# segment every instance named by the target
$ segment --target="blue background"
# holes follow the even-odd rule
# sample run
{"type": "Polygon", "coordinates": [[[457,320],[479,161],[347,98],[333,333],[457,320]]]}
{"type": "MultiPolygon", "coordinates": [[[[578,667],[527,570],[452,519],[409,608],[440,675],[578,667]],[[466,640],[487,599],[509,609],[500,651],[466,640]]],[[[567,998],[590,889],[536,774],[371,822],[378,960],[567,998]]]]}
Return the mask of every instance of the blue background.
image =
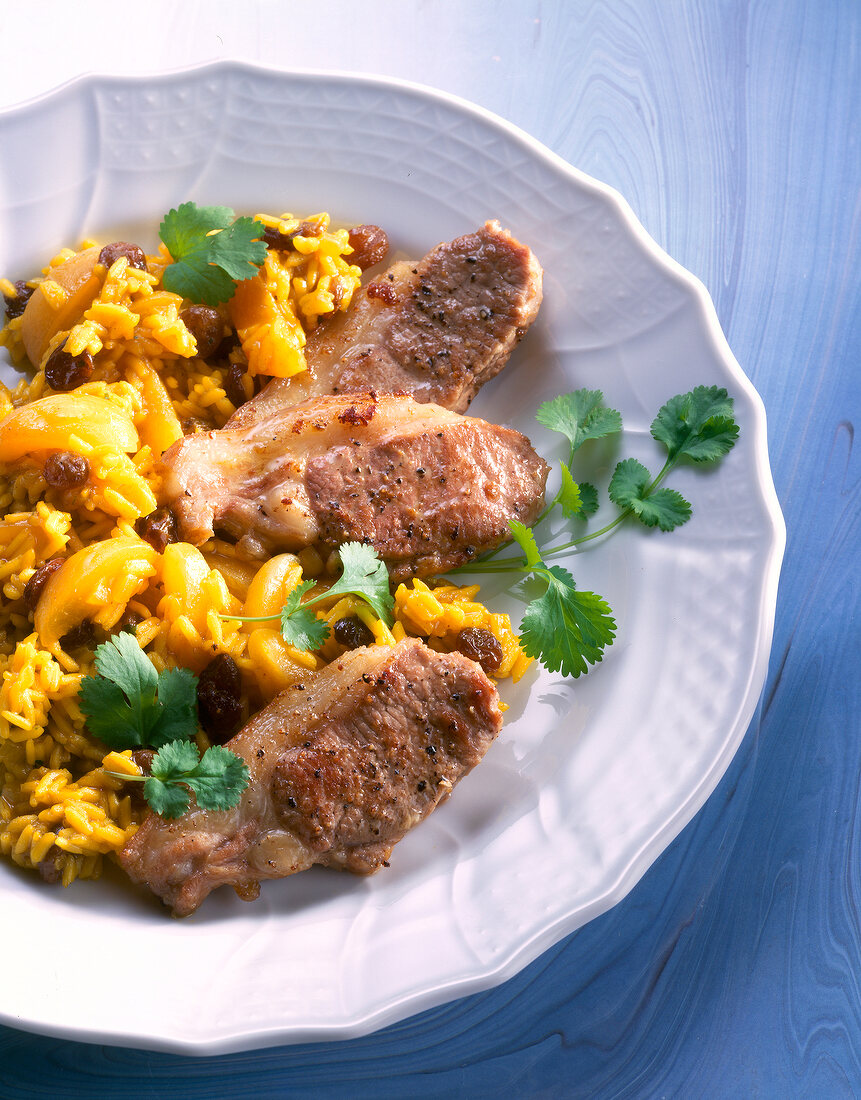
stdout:
{"type": "Polygon", "coordinates": [[[389,1096],[642,1097],[839,1097],[861,1095],[861,959],[859,955],[859,771],[861,767],[858,586],[861,463],[854,441],[861,357],[859,146],[861,4],[847,0],[771,3],[735,0],[498,2],[333,3],[324,12],[297,5],[153,4],[131,43],[117,8],[106,9],[97,34],[123,44],[124,52],[86,52],[87,28],[62,6],[32,4],[4,15],[0,54],[0,106],[48,88],[87,64],[111,72],[144,72],[228,56],[283,66],[350,69],[418,80],[470,98],[523,127],[575,165],[621,190],[656,241],[709,287],[731,347],[766,402],[772,469],[789,530],[771,664],[760,710],[725,778],[697,817],[620,905],[562,942],[502,987],[428,1012],[358,1041],[280,1048],[215,1058],[189,1058],[67,1042],[0,1028],[0,1097],[172,1097],[389,1096]],[[62,60],[43,69],[25,48],[37,7],[53,9],[42,21],[38,48],[62,60]]]}

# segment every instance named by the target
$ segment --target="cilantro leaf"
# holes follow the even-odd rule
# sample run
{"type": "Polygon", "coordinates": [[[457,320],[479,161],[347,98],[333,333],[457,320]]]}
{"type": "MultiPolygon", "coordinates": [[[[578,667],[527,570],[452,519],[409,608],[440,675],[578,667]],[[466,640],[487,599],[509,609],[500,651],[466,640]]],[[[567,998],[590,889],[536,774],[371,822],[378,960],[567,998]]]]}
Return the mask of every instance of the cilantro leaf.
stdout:
{"type": "Polygon", "coordinates": [[[724,388],[700,386],[688,393],[671,398],[660,410],[651,427],[652,436],[667,447],[670,463],[685,455],[696,462],[713,461],[723,456],[734,446],[739,430],[733,416],[733,400],[724,388]]]}
{"type": "Polygon", "coordinates": [[[144,795],[153,810],[165,818],[178,818],[189,808],[189,790],[194,793],[197,803],[202,809],[220,811],[233,808],[238,802],[249,781],[249,772],[246,764],[239,756],[223,746],[212,746],[200,757],[196,744],[186,741],[174,741],[163,746],[153,759],[151,765],[151,775],[144,784],[144,795]]]}
{"type": "Polygon", "coordinates": [[[143,653],[134,635],[122,632],[95,650],[95,662],[98,672],[104,677],[112,681],[128,696],[133,698],[143,696],[155,698],[158,680],[157,672],[152,663],[143,653]]]}
{"type": "Polygon", "coordinates": [[[647,527],[658,526],[663,532],[669,532],[687,522],[691,515],[691,505],[683,496],[673,489],[662,487],[652,491],[645,500],[632,502],[631,508],[633,513],[647,527]]]}
{"type": "Polygon", "coordinates": [[[581,512],[584,517],[592,516],[597,511],[599,506],[598,493],[595,486],[586,482],[579,482],[579,489],[581,500],[581,512]]]}
{"type": "Polygon", "coordinates": [[[164,780],[150,776],[146,780],[143,789],[144,796],[153,811],[163,817],[171,819],[180,817],[189,807],[189,792],[178,780],[164,780]]]}
{"type": "Polygon", "coordinates": [[[235,284],[232,278],[219,267],[210,265],[206,260],[199,261],[193,257],[188,260],[180,260],[164,269],[162,281],[164,288],[193,302],[214,306],[231,298],[235,290],[235,284]]]}
{"type": "Polygon", "coordinates": [[[183,740],[177,740],[163,747],[153,758],[151,765],[151,774],[156,778],[163,781],[183,775],[194,768],[199,763],[199,751],[195,743],[183,740]]]}
{"type": "Polygon", "coordinates": [[[150,730],[147,744],[154,748],[160,748],[167,743],[192,736],[197,726],[197,679],[187,668],[166,669],[158,675],[158,702],[160,706],[160,712],[156,721],[150,730]]]}
{"type": "Polygon", "coordinates": [[[171,255],[175,258],[193,250],[202,238],[212,231],[228,228],[235,216],[234,211],[227,206],[201,206],[189,201],[170,211],[165,216],[159,228],[159,235],[171,255]]]}
{"type": "Polygon", "coordinates": [[[158,674],[133,635],[121,632],[95,649],[96,676],[83,677],[80,687],[80,702],[90,732],[110,748],[118,751],[141,746],[158,747],[169,740],[194,737],[197,729],[196,706],[196,678],[187,670],[166,670],[158,674]]]}
{"type": "Polygon", "coordinates": [[[545,426],[567,437],[571,445],[571,456],[587,439],[597,439],[621,430],[622,423],[619,411],[603,408],[603,394],[597,390],[580,389],[554,398],[541,404],[536,414],[536,419],[545,426]]]}
{"type": "Polygon", "coordinates": [[[635,500],[640,500],[644,498],[652,479],[648,469],[636,459],[630,458],[618,463],[610,482],[608,490],[608,494],[612,502],[622,508],[630,508],[635,500]]]}
{"type": "Polygon", "coordinates": [[[266,244],[258,239],[262,234],[262,226],[252,218],[240,218],[233,222],[234,213],[229,207],[217,206],[198,207],[194,202],[187,202],[168,212],[161,224],[159,233],[174,262],[163,270],[162,282],[165,288],[190,300],[214,306],[231,298],[235,290],[235,280],[244,280],[256,274],[266,257],[266,244]]]}
{"type": "Polygon", "coordinates": [[[251,217],[240,217],[231,225],[211,238],[210,255],[211,262],[217,264],[233,279],[239,281],[255,276],[266,257],[266,244],[260,238],[263,232],[263,226],[251,217]]]}
{"type": "Polygon", "coordinates": [[[666,533],[687,522],[691,514],[691,507],[688,501],[674,490],[667,488],[651,488],[652,480],[649,471],[635,459],[627,459],[618,464],[610,482],[609,493],[611,500],[619,506],[630,511],[647,527],[659,526],[666,533]]]}
{"type": "Polygon", "coordinates": [[[568,466],[564,462],[560,462],[562,485],[556,500],[567,518],[586,518],[597,510],[598,505],[597,490],[591,485],[587,483],[580,484],[575,481],[568,466]]]}
{"type": "Polygon", "coordinates": [[[301,596],[315,585],[313,581],[303,581],[295,587],[287,597],[281,613],[281,626],[282,634],[287,643],[299,649],[316,650],[325,642],[329,632],[328,625],[317,618],[314,612],[309,607],[301,605],[301,596]]]}
{"type": "Polygon", "coordinates": [[[528,568],[532,569],[542,564],[542,560],[533,531],[521,522],[512,520],[508,524],[514,538],[522,548],[528,568]]]}
{"type": "Polygon", "coordinates": [[[120,750],[142,746],[142,723],[139,716],[134,713],[124,692],[114,683],[101,677],[84,677],[80,685],[80,706],[90,732],[110,748],[120,750]]]}
{"type": "Polygon", "coordinates": [[[249,783],[249,772],[245,761],[235,753],[221,745],[214,745],[205,751],[197,767],[183,779],[194,793],[198,804],[204,810],[222,811],[231,808],[237,804],[242,792],[249,783]]]}
{"type": "Polygon", "coordinates": [[[578,591],[570,573],[561,566],[544,566],[535,572],[547,581],[547,588],[543,595],[529,605],[520,626],[520,642],[527,655],[538,658],[551,671],[574,677],[588,671],[588,665],[602,660],[604,647],[611,644],[615,636],[616,624],[609,605],[595,593],[578,591]]]}
{"type": "Polygon", "coordinates": [[[342,545],[338,550],[343,570],[341,578],[331,586],[325,594],[326,598],[336,595],[352,594],[359,596],[368,603],[379,618],[391,625],[394,606],[394,601],[390,592],[390,582],[387,567],[371,546],[358,542],[350,542],[342,545]]]}
{"type": "Polygon", "coordinates": [[[199,753],[196,745],[188,741],[174,741],[162,747],[151,762],[151,775],[144,784],[144,795],[153,810],[162,816],[170,818],[178,817],[188,809],[189,799],[188,790],[181,784],[186,774],[195,768],[199,761],[199,753]]]}

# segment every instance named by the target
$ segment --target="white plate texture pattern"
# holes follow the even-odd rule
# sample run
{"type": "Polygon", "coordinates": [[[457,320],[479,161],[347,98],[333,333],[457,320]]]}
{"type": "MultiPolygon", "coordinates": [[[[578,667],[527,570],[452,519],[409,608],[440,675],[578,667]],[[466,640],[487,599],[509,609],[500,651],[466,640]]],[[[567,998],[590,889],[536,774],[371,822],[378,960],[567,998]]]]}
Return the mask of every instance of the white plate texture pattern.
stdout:
{"type": "MultiPolygon", "coordinates": [[[[539,401],[578,387],[600,388],[625,419],[622,443],[592,448],[587,474],[604,486],[617,458],[633,454],[656,471],[663,459],[647,428],[662,402],[700,383],[723,385],[735,398],[741,440],[717,471],[682,468],[670,481],[694,503],[693,519],[672,535],[625,527],[605,543],[566,561],[580,587],[602,592],[616,612],[619,638],[595,671],[575,682],[537,670],[502,694],[511,705],[502,736],[453,798],[394,850],[391,868],[369,879],[316,870],[265,887],[251,906],[222,889],[193,916],[179,923],[117,876],[56,890],[6,864],[0,870],[0,920],[5,948],[0,1013],[4,1023],[74,1038],[200,1053],[361,1034],[437,1003],[496,984],[624,896],[716,787],[754,712],[766,673],[784,531],[768,467],[764,410],[725,342],[705,289],[652,243],[622,199],[501,120],[451,97],[396,82],[330,74],[287,74],[228,64],[146,79],[86,78],[0,117],[0,272],[14,279],[29,277],[63,244],[125,236],[153,248],[160,216],[179,202],[224,203],[244,213],[329,210],[339,223],[375,222],[386,228],[398,253],[415,256],[494,217],[534,249],[545,269],[545,300],[538,320],[502,374],[477,397],[473,413],[526,431],[549,460],[563,457],[562,439],[540,430],[532,417],[539,401]]],[[[494,580],[482,596],[519,622],[522,607],[494,580]]]]}

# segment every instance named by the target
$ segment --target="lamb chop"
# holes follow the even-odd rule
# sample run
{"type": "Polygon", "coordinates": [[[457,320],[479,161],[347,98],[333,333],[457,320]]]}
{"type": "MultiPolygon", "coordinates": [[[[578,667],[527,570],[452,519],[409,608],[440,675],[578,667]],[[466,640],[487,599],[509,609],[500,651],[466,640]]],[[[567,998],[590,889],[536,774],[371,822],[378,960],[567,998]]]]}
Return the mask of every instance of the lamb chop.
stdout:
{"type": "Polygon", "coordinates": [[[218,527],[241,539],[245,549],[256,555],[314,545],[325,557],[346,541],[370,542],[390,567],[393,580],[439,573],[466,562],[509,538],[509,519],[531,524],[542,509],[548,467],[522,434],[400,395],[366,393],[312,398],[293,407],[272,407],[267,416],[252,420],[244,430],[236,427],[191,435],[173,445],[163,456],[164,488],[184,540],[200,545],[218,527]]]}
{"type": "Polygon", "coordinates": [[[495,222],[488,222],[481,229],[436,247],[420,262],[398,262],[356,294],[347,313],[340,313],[312,332],[305,349],[308,371],[288,379],[276,379],[234,414],[227,426],[243,428],[278,409],[316,395],[367,391],[408,392],[421,402],[431,402],[459,412],[465,411],[478,389],[498,373],[537,314],[542,296],[542,270],[532,253],[495,222]]]}
{"type": "Polygon", "coordinates": [[[281,694],[227,744],[247,762],[252,779],[236,809],[213,813],[195,807],[174,822],[151,813],[120,854],[120,863],[135,882],[147,884],[179,917],[192,913],[215,887],[229,883],[247,897],[261,880],[288,876],[316,864],[366,875],[386,865],[394,845],[449,795],[452,789],[481,759],[500,729],[502,720],[496,688],[477,664],[457,653],[439,654],[413,638],[391,647],[377,646],[356,649],[281,694]]]}

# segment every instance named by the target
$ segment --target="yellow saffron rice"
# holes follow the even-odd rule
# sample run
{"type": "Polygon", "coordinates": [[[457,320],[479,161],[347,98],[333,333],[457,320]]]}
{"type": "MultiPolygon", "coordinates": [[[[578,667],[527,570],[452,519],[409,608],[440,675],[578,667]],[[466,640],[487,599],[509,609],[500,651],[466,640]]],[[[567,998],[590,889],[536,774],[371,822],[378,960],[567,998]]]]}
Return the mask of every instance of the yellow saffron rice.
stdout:
{"type": "MultiPolygon", "coordinates": [[[[135,523],[162,501],[157,457],[184,432],[222,427],[235,410],[236,384],[250,398],[256,374],[288,376],[304,369],[305,335],[324,315],[348,308],[362,271],[351,263],[348,233],[331,229],[326,213],[301,221],[287,214],[257,218],[294,241],[291,251],[270,251],[260,275],[239,285],[236,300],[222,309],[225,335],[235,329],[240,339],[227,358],[211,364],[198,356],[195,338],[181,317],[187,303],[160,285],[169,257],[163,246],[140,271],[123,255],[109,266],[93,265],[91,290],[70,317],[78,292],[66,284],[63,267],[97,245],[86,240],[78,251],[63,248],[30,283],[46,318],[38,363],[29,363],[25,342],[34,340],[19,315],[0,330],[0,344],[27,375],[12,392],[0,383],[0,852],[21,867],[37,869],[49,882],[93,878],[135,832],[145,807],[118,775],[141,775],[130,752],[111,752],[88,734],[77,696],[82,678],[93,673],[93,646],[124,625],[134,625],[138,642],[157,670],[183,666],[198,674],[218,654],[230,654],[242,673],[245,711],[250,715],[306,673],[320,668],[343,652],[333,633],[315,654],[293,648],[279,634],[277,617],[285,598],[302,579],[322,576],[324,565],[314,550],[278,555],[265,562],[244,560],[232,544],[215,538],[200,548],[173,542],[160,554],[137,534],[135,523]],[[95,365],[90,379],[68,392],[56,393],[45,379],[45,365],[60,346],[75,356],[88,352],[95,365]],[[86,457],[90,471],[83,485],[56,489],[45,480],[47,457],[64,451],[86,457]],[[57,558],[65,559],[45,598],[28,598],[27,585],[42,565],[57,558]],[[95,638],[74,646],[68,640],[84,620],[94,623],[95,638]],[[271,621],[244,624],[230,615],[272,615],[271,621]]],[[[334,597],[317,615],[331,624],[354,615],[370,630],[375,645],[390,645],[409,634],[444,652],[456,648],[460,631],[471,627],[490,631],[504,655],[493,676],[519,679],[530,664],[506,615],[492,613],[477,600],[478,587],[417,580],[398,586],[391,629],[360,599],[334,597]]],[[[9,279],[0,279],[0,292],[14,300],[17,290],[9,279]]]]}

